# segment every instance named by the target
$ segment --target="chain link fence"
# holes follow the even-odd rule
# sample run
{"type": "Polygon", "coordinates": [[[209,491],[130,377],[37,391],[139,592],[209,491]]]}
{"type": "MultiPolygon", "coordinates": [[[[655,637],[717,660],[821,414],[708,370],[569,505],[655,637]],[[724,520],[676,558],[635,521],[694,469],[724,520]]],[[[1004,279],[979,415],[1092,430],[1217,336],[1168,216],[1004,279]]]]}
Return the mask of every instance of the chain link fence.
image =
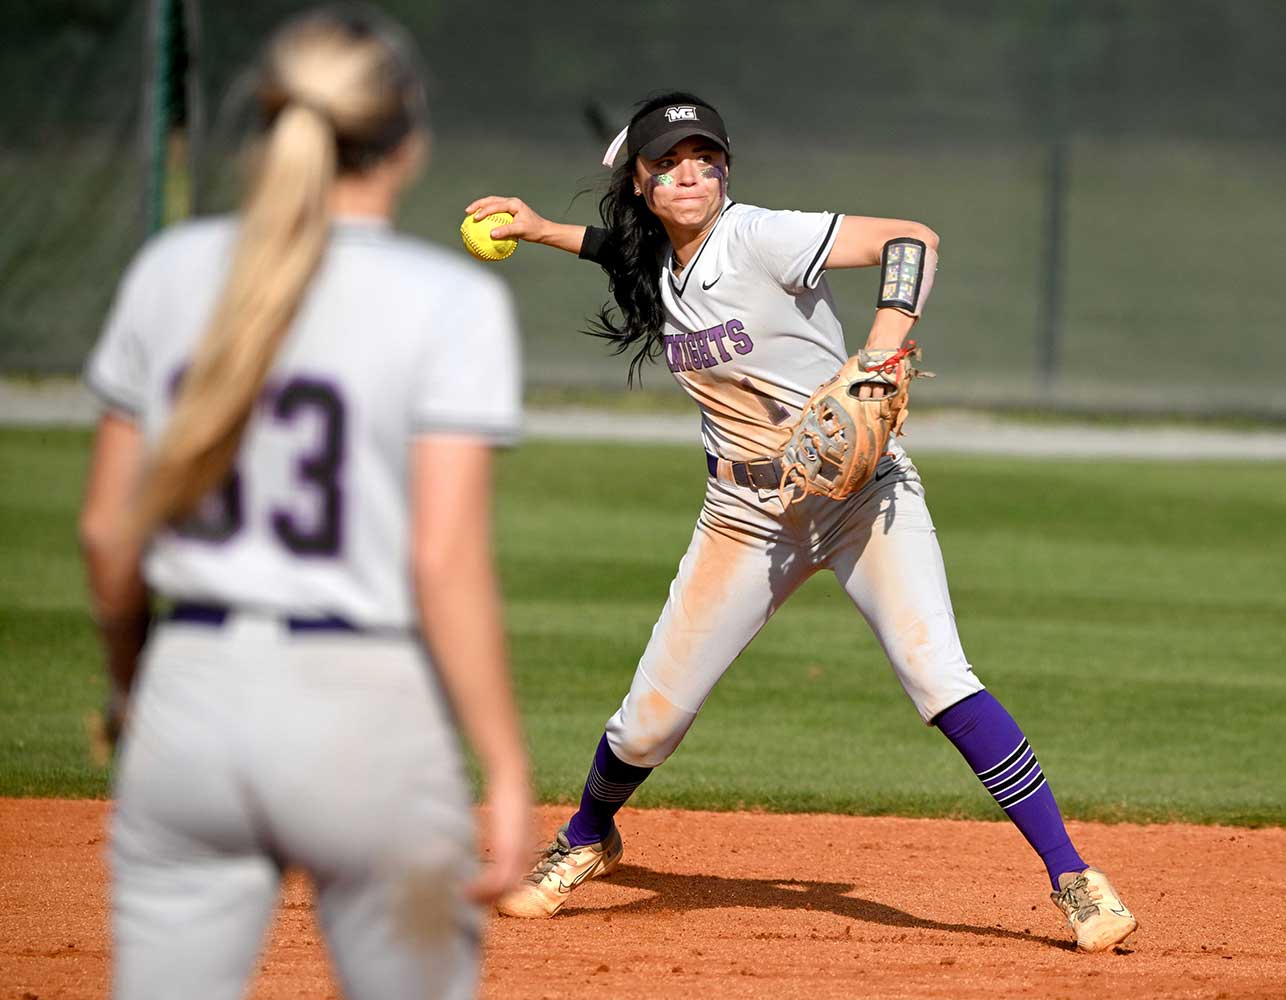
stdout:
{"type": "MultiPolygon", "coordinates": [[[[923,402],[1081,410],[1215,412],[1286,418],[1286,299],[1276,281],[1286,220],[1286,7],[1274,0],[924,0],[920,3],[836,0],[753,6],[719,0],[622,5],[573,0],[558,4],[396,1],[379,4],[417,36],[432,71],[433,164],[404,206],[399,224],[423,237],[452,245],[465,203],[481,193],[513,193],[558,220],[594,221],[603,148],[638,98],[656,89],[690,88],[721,108],[735,144],[732,195],[758,205],[913,218],[933,226],[944,239],[933,303],[916,331],[939,378],[919,390],[923,402]]],[[[196,0],[27,0],[12,6],[0,45],[0,303],[0,372],[74,373],[92,342],[122,268],[149,228],[193,210],[222,211],[234,205],[238,148],[247,117],[238,77],[271,27],[305,4],[274,0],[248,5],[196,0]]],[[[529,383],[547,388],[623,388],[624,364],[579,330],[607,292],[597,269],[543,248],[526,247],[502,266],[522,305],[529,383]]],[[[876,292],[873,274],[849,271],[830,276],[854,350],[864,335],[876,292]]],[[[644,385],[666,387],[668,373],[654,371],[644,385]]]]}

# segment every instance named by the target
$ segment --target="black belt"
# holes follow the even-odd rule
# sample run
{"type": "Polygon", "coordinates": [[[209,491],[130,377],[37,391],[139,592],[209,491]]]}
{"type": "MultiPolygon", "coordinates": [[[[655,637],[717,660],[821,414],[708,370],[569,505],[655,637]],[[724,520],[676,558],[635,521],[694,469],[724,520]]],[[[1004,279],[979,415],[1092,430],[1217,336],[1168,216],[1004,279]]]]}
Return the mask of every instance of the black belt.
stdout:
{"type": "MultiPolygon", "coordinates": [[[[754,460],[747,462],[727,462],[732,481],[741,486],[766,490],[779,490],[782,479],[782,466],[780,458],[754,460]]],[[[706,456],[708,473],[711,477],[727,481],[727,477],[719,475],[720,459],[707,452],[706,456]]]]}
{"type": "MultiPolygon", "coordinates": [[[[203,625],[213,627],[222,627],[237,610],[224,605],[185,602],[174,604],[169,613],[168,620],[179,623],[203,625]]],[[[279,616],[279,620],[283,622],[291,633],[331,632],[362,633],[366,630],[339,616],[319,616],[315,617],[293,616],[279,616]]]]}

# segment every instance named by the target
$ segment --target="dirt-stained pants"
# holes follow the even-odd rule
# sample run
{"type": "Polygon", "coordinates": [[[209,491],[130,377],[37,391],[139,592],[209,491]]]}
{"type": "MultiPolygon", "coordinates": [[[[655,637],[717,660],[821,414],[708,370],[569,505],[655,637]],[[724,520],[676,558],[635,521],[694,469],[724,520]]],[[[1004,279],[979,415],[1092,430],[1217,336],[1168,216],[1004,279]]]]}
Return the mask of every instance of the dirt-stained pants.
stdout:
{"type": "Polygon", "coordinates": [[[925,721],[983,687],[966,659],[956,630],[941,553],[916,468],[900,449],[897,457],[884,460],[864,490],[842,502],[813,496],[784,509],[777,494],[710,479],[696,529],[624,701],[605,727],[609,743],[617,757],[636,766],[658,766],[676,749],[717,681],[773,614],[805,580],[820,569],[830,569],[874,631],[906,693],[925,721]]]}

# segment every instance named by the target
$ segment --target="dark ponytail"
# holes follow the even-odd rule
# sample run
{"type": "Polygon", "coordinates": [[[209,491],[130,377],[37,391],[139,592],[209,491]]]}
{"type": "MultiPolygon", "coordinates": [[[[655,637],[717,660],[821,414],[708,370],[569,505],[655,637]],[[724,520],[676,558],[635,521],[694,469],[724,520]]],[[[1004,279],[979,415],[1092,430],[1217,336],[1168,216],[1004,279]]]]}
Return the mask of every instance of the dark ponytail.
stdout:
{"type": "MultiPolygon", "coordinates": [[[[658,358],[663,352],[664,310],[659,283],[660,253],[669,241],[666,232],[641,195],[635,195],[634,160],[630,159],[612,171],[608,187],[599,204],[599,212],[607,230],[606,249],[599,262],[609,279],[609,288],[617,308],[605,303],[594,316],[587,333],[613,342],[615,354],[623,354],[634,344],[640,345],[630,362],[628,380],[631,387],[646,362],[658,358]]],[[[657,108],[672,104],[710,104],[688,92],[670,92],[657,95],[639,103],[631,119],[631,124],[657,108]]]]}

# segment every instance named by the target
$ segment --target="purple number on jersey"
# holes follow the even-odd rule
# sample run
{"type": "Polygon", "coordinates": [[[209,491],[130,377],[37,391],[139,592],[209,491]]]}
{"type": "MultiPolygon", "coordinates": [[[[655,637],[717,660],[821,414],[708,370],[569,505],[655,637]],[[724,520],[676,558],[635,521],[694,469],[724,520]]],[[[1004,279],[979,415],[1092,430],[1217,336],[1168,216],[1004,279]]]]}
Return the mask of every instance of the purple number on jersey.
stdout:
{"type": "MultiPolygon", "coordinates": [[[[270,406],[274,419],[290,423],[303,411],[312,411],[321,418],[323,429],[319,449],[300,458],[296,466],[298,481],[318,491],[321,514],[310,524],[303,524],[291,510],[275,509],[270,513],[273,532],[285,547],[297,555],[332,557],[340,552],[342,536],[343,493],[339,483],[346,433],[346,408],[336,388],[323,380],[298,375],[279,386],[266,385],[260,402],[270,406]]],[[[173,527],[177,534],[190,540],[222,544],[237,535],[244,525],[243,485],[240,472],[234,465],[221,485],[202,499],[194,513],[173,527]]],[[[170,395],[175,396],[186,368],[181,368],[170,380],[170,395]]]]}
{"type": "Polygon", "coordinates": [[[220,544],[229,540],[241,530],[243,523],[242,487],[240,475],[234,467],[228,474],[221,485],[203,498],[193,513],[174,526],[174,530],[183,537],[192,540],[220,544]]]}
{"type": "Polygon", "coordinates": [[[293,512],[280,509],[272,511],[272,523],[275,534],[292,553],[305,556],[334,556],[340,551],[343,499],[339,476],[343,462],[343,446],[345,438],[345,407],[336,389],[326,382],[302,377],[291,379],[276,395],[272,412],[275,419],[290,422],[302,411],[311,410],[321,417],[324,429],[319,450],[302,457],[297,464],[298,479],[319,493],[320,514],[311,525],[302,525],[293,512]]]}

